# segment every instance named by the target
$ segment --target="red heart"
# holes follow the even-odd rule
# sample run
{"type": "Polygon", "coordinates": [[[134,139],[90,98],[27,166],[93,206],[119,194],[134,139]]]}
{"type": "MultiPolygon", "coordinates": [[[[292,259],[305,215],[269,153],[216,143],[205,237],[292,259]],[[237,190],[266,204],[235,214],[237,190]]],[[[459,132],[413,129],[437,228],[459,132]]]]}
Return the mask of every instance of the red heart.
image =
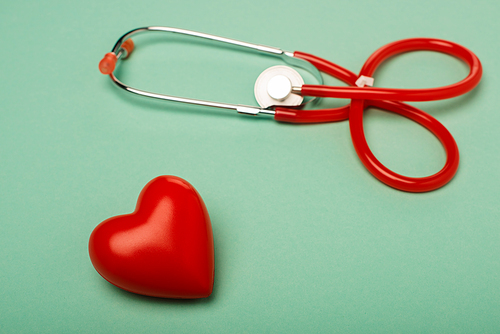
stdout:
{"type": "Polygon", "coordinates": [[[212,229],[208,213],[203,200],[193,186],[183,179],[173,176],[160,176],[149,182],[142,191],[137,202],[136,209],[133,213],[109,218],[97,226],[91,234],[89,242],[89,252],[92,263],[100,275],[114,285],[128,291],[149,296],[169,298],[199,298],[208,297],[212,291],[214,279],[214,250],[212,229]]]}

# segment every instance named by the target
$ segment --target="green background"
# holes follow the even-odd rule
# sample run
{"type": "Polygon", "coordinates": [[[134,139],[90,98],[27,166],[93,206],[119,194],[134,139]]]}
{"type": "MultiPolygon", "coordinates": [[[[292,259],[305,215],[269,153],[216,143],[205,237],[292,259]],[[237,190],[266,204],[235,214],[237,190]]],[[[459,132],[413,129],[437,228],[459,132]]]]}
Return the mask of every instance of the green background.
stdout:
{"type": "MultiPolygon", "coordinates": [[[[499,151],[500,3],[496,1],[398,1],[144,1],[4,1],[0,10],[0,283],[0,332],[67,332],[333,332],[500,333],[500,192],[499,151]],[[383,185],[364,169],[353,148],[347,122],[301,126],[277,123],[266,117],[253,118],[224,111],[150,100],[122,92],[97,71],[97,63],[124,32],[147,24],[178,27],[322,56],[356,72],[376,48],[398,39],[421,36],[448,39],[468,47],[478,55],[484,66],[483,80],[473,92],[451,100],[415,104],[439,119],[455,137],[462,156],[457,176],[444,188],[425,194],[404,193],[383,185]],[[216,274],[213,295],[205,300],[183,301],[155,299],[127,293],[105,282],[92,267],[87,250],[88,238],[94,227],[108,217],[133,211],[138,194],[149,180],[163,174],[178,175],[193,184],[203,197],[211,216],[215,240],[216,274]]],[[[260,72],[269,66],[282,64],[280,60],[239,51],[220,49],[159,33],[136,37],[136,52],[119,70],[120,79],[146,90],[225,102],[254,104],[253,84],[260,72]]],[[[445,153],[437,139],[415,123],[384,111],[367,110],[365,124],[367,139],[376,156],[391,169],[409,176],[423,176],[437,172],[445,162],[445,153]]],[[[448,56],[425,51],[395,57],[375,72],[375,86],[406,88],[439,86],[456,82],[468,74],[466,65],[448,56]]],[[[346,101],[326,101],[322,105],[341,105],[346,101]]]]}

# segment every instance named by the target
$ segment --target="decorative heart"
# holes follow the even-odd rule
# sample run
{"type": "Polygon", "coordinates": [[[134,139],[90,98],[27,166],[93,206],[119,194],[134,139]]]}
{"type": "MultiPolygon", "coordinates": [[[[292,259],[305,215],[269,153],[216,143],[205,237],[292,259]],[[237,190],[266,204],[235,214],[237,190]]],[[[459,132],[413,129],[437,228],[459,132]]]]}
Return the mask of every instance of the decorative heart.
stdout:
{"type": "Polygon", "coordinates": [[[89,242],[89,252],[92,263],[99,274],[108,281],[118,287],[134,293],[157,297],[186,299],[207,297],[212,293],[214,278],[214,250],[212,229],[209,216],[203,200],[193,186],[183,179],[173,176],[159,176],[148,183],[141,192],[137,204],[136,209],[133,213],[110,218],[104,221],[93,230],[89,242]]]}

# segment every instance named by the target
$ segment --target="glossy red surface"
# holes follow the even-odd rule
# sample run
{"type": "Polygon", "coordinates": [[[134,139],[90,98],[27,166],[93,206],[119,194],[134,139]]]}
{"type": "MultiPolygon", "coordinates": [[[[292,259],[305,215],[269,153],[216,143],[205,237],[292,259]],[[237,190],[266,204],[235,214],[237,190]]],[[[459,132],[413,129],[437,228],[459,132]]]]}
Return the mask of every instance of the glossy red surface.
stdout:
{"type": "Polygon", "coordinates": [[[169,298],[199,298],[208,297],[212,292],[214,280],[214,249],[212,229],[208,213],[203,200],[193,186],[183,179],[173,176],[160,176],[149,182],[140,193],[135,212],[129,214],[113,217],[104,221],[95,228],[90,237],[89,244],[89,252],[92,263],[101,276],[114,285],[130,292],[149,296],[169,298]]]}
{"type": "Polygon", "coordinates": [[[476,55],[466,48],[455,43],[443,40],[427,38],[412,38],[394,42],[384,46],[371,55],[366,62],[358,75],[327,60],[302,52],[295,52],[294,56],[308,61],[321,71],[337,78],[347,83],[349,87],[336,87],[320,85],[303,85],[301,93],[305,96],[310,96],[351,99],[351,104],[342,107],[318,110],[299,110],[291,108],[277,107],[275,117],[277,121],[297,123],[311,123],[339,121],[349,119],[351,135],[355,149],[363,164],[376,178],[390,186],[400,190],[411,192],[422,192],[434,190],[448,183],[453,177],[458,169],[459,159],[458,148],[452,136],[442,124],[430,115],[401,101],[428,101],[452,98],[466,93],[474,88],[480,81],[482,74],[482,66],[476,55]],[[377,160],[369,148],[364,135],[363,124],[363,110],[370,106],[402,115],[418,123],[433,133],[442,143],[447,154],[447,159],[444,167],[434,175],[419,178],[400,175],[390,170],[377,160]],[[457,57],[469,65],[470,69],[469,75],[461,81],[448,86],[425,89],[402,89],[367,87],[357,87],[355,83],[360,76],[372,77],[377,67],[388,58],[404,52],[417,51],[421,50],[434,51],[448,54],[457,57]]]}

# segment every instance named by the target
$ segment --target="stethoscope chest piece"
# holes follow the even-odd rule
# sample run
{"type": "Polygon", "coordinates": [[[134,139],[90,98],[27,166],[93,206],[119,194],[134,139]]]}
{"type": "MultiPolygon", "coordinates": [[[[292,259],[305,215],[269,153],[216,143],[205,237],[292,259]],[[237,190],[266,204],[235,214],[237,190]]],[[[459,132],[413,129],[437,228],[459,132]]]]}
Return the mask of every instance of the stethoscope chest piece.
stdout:
{"type": "Polygon", "coordinates": [[[267,108],[271,106],[299,106],[303,100],[302,96],[292,93],[292,87],[301,87],[304,83],[304,81],[299,73],[291,67],[279,65],[271,67],[263,71],[257,79],[254,88],[255,97],[259,105],[263,108],[267,108]]]}

